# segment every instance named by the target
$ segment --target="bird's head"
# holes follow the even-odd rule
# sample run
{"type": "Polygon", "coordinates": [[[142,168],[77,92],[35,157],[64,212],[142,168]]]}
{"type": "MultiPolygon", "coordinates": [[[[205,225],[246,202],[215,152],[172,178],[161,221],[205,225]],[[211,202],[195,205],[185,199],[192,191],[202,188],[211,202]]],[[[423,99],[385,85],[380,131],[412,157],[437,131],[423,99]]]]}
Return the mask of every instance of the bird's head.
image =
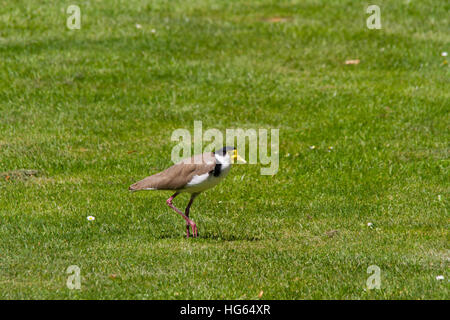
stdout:
{"type": "Polygon", "coordinates": [[[236,162],[237,161],[241,163],[246,163],[245,159],[238,155],[237,151],[238,150],[234,147],[227,146],[223,148],[216,151],[215,150],[215,154],[221,157],[228,158],[230,159],[232,163],[236,162]]]}

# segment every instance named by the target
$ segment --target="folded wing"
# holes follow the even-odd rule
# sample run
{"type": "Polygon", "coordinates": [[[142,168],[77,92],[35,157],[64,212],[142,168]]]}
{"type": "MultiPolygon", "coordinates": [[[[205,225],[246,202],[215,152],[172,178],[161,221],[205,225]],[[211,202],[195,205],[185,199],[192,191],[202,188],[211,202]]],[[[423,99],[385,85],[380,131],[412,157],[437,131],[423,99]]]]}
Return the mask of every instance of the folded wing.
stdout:
{"type": "Polygon", "coordinates": [[[150,190],[178,190],[182,189],[191,181],[194,176],[208,173],[214,170],[216,163],[215,154],[211,152],[185,159],[161,172],[143,179],[135,183],[129,187],[129,191],[150,190]]]}

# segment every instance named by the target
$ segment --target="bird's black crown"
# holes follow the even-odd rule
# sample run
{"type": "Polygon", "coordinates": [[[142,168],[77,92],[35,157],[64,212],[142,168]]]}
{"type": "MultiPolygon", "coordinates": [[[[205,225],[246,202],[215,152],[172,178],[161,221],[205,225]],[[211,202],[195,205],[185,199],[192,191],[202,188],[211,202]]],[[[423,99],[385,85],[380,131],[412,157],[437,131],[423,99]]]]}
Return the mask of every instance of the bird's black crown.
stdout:
{"type": "Polygon", "coordinates": [[[229,151],[237,149],[233,146],[226,146],[221,149],[215,151],[215,153],[221,155],[221,156],[225,156],[228,151],[229,151]]]}

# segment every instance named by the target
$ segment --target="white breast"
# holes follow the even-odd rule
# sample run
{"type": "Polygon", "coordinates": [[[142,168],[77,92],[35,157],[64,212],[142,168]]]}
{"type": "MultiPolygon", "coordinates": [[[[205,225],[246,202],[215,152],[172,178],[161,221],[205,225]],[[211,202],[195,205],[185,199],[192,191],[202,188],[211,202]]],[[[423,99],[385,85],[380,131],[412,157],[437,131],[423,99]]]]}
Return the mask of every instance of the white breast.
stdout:
{"type": "MultiPolygon", "coordinates": [[[[216,177],[212,174],[206,173],[202,175],[195,175],[189,183],[185,187],[183,191],[192,193],[201,192],[208,189],[212,188],[220,182],[226,177],[229,172],[231,168],[231,163],[227,161],[218,161],[222,163],[220,175],[216,177]]],[[[216,156],[216,161],[219,160],[216,156]]]]}

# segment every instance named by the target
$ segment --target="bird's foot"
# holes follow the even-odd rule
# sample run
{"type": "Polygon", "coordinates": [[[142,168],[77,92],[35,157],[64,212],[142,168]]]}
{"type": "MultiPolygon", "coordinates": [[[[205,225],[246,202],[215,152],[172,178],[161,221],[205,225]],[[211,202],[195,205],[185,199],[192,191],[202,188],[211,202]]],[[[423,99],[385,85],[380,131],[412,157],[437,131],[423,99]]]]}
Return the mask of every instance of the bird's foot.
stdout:
{"type": "Polygon", "coordinates": [[[190,236],[190,228],[192,228],[192,234],[195,239],[198,235],[198,230],[196,225],[192,220],[188,220],[186,226],[187,238],[191,237],[190,236]]]}

